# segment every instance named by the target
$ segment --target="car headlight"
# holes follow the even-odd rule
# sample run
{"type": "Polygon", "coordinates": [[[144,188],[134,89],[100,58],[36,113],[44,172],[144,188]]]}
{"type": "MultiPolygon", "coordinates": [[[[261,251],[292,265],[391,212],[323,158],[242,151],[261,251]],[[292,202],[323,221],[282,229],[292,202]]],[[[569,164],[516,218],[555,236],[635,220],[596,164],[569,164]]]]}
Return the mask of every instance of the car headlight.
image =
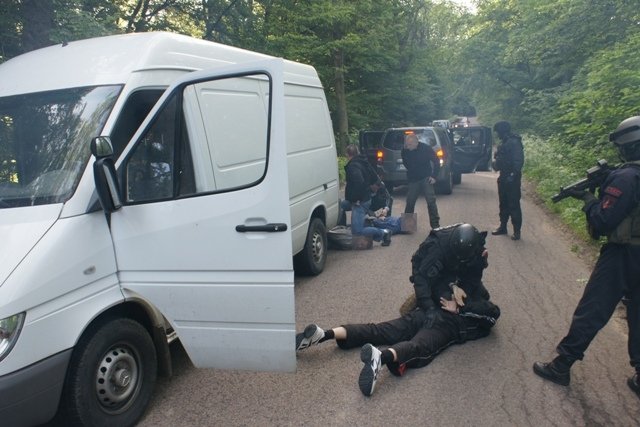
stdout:
{"type": "Polygon", "coordinates": [[[18,338],[25,318],[25,313],[23,312],[0,320],[0,362],[8,355],[18,338]]]}

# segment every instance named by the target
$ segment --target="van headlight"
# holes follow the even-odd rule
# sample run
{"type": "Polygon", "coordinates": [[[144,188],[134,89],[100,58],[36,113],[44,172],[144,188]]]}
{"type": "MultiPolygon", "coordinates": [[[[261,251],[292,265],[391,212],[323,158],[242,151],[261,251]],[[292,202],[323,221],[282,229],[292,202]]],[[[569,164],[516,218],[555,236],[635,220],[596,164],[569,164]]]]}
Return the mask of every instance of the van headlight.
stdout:
{"type": "Polygon", "coordinates": [[[23,312],[0,320],[0,362],[8,355],[18,338],[25,318],[25,313],[23,312]]]}

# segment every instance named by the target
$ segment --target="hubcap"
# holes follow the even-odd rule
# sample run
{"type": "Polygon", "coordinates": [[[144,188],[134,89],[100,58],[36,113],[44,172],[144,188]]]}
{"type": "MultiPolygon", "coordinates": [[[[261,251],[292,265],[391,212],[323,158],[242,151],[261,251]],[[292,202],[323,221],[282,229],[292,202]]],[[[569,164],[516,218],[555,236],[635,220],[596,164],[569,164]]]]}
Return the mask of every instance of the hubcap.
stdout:
{"type": "Polygon", "coordinates": [[[115,412],[119,412],[126,409],[139,389],[140,379],[140,374],[138,362],[134,356],[128,348],[123,346],[118,346],[110,349],[103,357],[99,363],[96,375],[96,393],[98,400],[104,409],[115,412]]]}
{"type": "Polygon", "coordinates": [[[324,250],[322,236],[318,233],[314,233],[313,237],[312,246],[312,256],[315,263],[319,263],[322,259],[324,250]]]}

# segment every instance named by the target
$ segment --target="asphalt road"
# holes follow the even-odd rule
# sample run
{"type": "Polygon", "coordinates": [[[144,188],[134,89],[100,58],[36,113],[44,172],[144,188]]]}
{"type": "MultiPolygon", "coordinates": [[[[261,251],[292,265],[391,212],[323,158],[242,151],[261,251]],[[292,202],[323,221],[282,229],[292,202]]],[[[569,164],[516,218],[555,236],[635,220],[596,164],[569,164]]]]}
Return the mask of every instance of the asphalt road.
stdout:
{"type": "MultiPolygon", "coordinates": [[[[363,397],[356,382],[362,365],[358,350],[341,351],[331,341],[298,354],[297,372],[292,374],[194,369],[178,344],[173,349],[175,376],[159,381],[150,407],[139,426],[380,426],[384,425],[479,426],[639,426],[640,422],[640,400],[627,388],[626,379],[633,372],[628,363],[625,326],[622,309],[597,336],[583,360],[573,367],[571,386],[566,388],[542,380],[532,373],[533,361],[551,359],[557,342],[563,337],[592,266],[590,260],[576,255],[574,242],[558,230],[554,222],[524,191],[522,241],[513,242],[506,236],[488,237],[489,263],[484,282],[503,313],[489,337],[449,348],[425,368],[411,371],[399,379],[384,370],[373,397],[363,397]]],[[[426,203],[421,199],[417,204],[419,230],[416,234],[395,236],[390,247],[376,245],[368,251],[330,251],[325,272],[316,278],[296,278],[296,320],[298,331],[313,322],[327,328],[345,323],[381,321],[397,317],[399,306],[413,290],[409,281],[411,255],[428,232],[426,203]]],[[[470,222],[482,230],[491,230],[497,223],[496,173],[486,172],[463,176],[462,184],[455,187],[452,195],[437,197],[442,223],[470,222]]],[[[404,209],[405,190],[401,187],[395,192],[394,215],[404,209]]]]}

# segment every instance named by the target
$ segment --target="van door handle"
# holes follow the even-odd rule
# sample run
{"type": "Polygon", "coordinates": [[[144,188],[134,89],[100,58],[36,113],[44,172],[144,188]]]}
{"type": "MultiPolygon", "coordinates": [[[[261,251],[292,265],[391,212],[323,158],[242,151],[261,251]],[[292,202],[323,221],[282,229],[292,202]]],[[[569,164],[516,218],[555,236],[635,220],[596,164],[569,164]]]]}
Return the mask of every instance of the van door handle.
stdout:
{"type": "Polygon", "coordinates": [[[287,224],[283,223],[270,223],[268,224],[252,226],[242,225],[237,225],[235,229],[238,232],[283,232],[287,230],[287,224]]]}

